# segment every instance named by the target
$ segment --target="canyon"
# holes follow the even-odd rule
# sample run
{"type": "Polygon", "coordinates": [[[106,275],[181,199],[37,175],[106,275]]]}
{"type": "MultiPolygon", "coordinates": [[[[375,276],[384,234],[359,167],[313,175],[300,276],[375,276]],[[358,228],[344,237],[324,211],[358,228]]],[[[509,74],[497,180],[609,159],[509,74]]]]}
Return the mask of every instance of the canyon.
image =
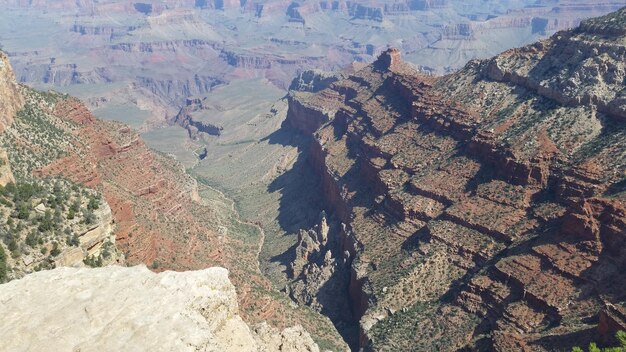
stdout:
{"type": "MultiPolygon", "coordinates": [[[[251,350],[325,350],[563,351],[595,341],[610,345],[617,330],[626,330],[626,278],[620,269],[626,266],[626,152],[624,99],[626,14],[621,1],[467,2],[466,6],[454,1],[343,2],[119,1],[2,1],[0,42],[9,55],[0,54],[0,184],[32,184],[43,189],[26,202],[18,199],[19,191],[2,192],[0,258],[7,257],[7,278],[0,272],[0,294],[10,298],[30,286],[35,301],[51,281],[92,287],[90,298],[121,303],[107,288],[111,277],[127,277],[118,283],[132,300],[129,314],[142,304],[137,292],[149,290],[187,319],[170,328],[181,333],[199,331],[191,345],[202,350],[238,349],[234,336],[240,336],[251,350]],[[30,220],[43,221],[53,213],[63,226],[33,240],[30,230],[16,231],[22,204],[30,220]],[[227,308],[226,320],[206,311],[216,296],[227,308]],[[38,91],[23,84],[61,91],[38,91]],[[72,202],[81,210],[70,218],[72,202]],[[66,268],[111,265],[101,269],[66,268]]],[[[34,324],[30,308],[16,301],[15,325],[34,324]]],[[[108,348],[103,337],[88,345],[80,331],[69,334],[72,346],[108,348]]],[[[63,325],[63,313],[81,315],[70,305],[58,305],[46,321],[63,325]]],[[[111,322],[123,325],[141,318],[131,315],[111,322]]],[[[100,337],[109,333],[99,326],[93,329],[100,337]]],[[[23,344],[9,331],[7,341],[23,344]]],[[[105,304],[87,310],[105,311],[105,304]]]]}
{"type": "Polygon", "coordinates": [[[471,59],[489,57],[509,48],[524,45],[563,29],[575,27],[582,19],[616,10],[626,3],[616,0],[597,2],[583,1],[465,1],[386,1],[332,2],[271,0],[267,1],[155,1],[131,2],[114,0],[102,1],[24,1],[2,0],[0,4],[0,43],[11,59],[19,81],[41,89],[53,89],[79,97],[101,118],[125,121],[141,131],[158,128],[172,121],[188,98],[201,98],[211,94],[212,90],[238,79],[265,78],[267,84],[286,91],[293,77],[307,69],[339,70],[355,62],[370,63],[390,45],[399,48],[407,60],[429,74],[441,74],[455,71],[471,59]]]}
{"type": "MultiPolygon", "coordinates": [[[[470,62],[456,74],[436,78],[423,75],[401,60],[400,50],[389,49],[370,65],[316,93],[291,92],[285,128],[295,129],[310,139],[307,159],[320,179],[325,209],[336,226],[320,240],[319,230],[301,238],[295,258],[313,258],[305,269],[295,272],[295,279],[308,285],[295,285],[296,294],[323,300],[329,293],[315,287],[333,288],[336,275],[349,279],[329,295],[344,293],[359,331],[357,346],[369,350],[455,350],[538,351],[567,350],[599,338],[609,340],[626,325],[624,318],[626,279],[620,269],[625,266],[626,216],[624,180],[626,168],[623,120],[623,62],[625,9],[607,16],[585,21],[581,26],[526,47],[509,50],[491,59],[470,62]],[[333,244],[325,238],[337,236],[333,244]],[[613,312],[610,324],[604,320],[613,312]]],[[[339,319],[340,312],[330,312],[331,319],[339,319]]]]}
{"type": "MultiPolygon", "coordinates": [[[[242,222],[224,198],[220,204],[208,197],[218,192],[192,178],[180,163],[168,156],[148,148],[136,131],[124,124],[97,119],[78,99],[59,93],[38,91],[16,83],[5,55],[5,69],[1,89],[12,93],[0,97],[0,105],[18,111],[0,135],[0,144],[8,157],[3,159],[3,168],[11,171],[11,178],[0,190],[1,201],[0,212],[0,282],[23,278],[29,281],[34,272],[62,267],[78,267],[143,264],[158,272],[172,270],[181,271],[202,269],[213,266],[228,268],[230,279],[237,285],[239,314],[250,324],[268,324],[262,330],[268,333],[300,324],[325,348],[345,350],[343,341],[327,318],[310,312],[307,307],[293,305],[287,297],[283,297],[260,272],[257,257],[263,234],[256,225],[242,222]]],[[[262,338],[274,341],[277,337],[268,334],[262,338]]]]}

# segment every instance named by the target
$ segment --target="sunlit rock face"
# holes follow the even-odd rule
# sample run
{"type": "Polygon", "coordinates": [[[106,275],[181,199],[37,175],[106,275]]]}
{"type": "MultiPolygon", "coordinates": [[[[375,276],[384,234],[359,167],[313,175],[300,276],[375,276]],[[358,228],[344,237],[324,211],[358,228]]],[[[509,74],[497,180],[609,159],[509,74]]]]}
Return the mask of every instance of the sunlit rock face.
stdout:
{"type": "Polygon", "coordinates": [[[291,288],[292,296],[317,308],[331,290],[336,297],[349,295],[354,320],[359,320],[359,346],[373,350],[389,348],[420,351],[469,349],[503,351],[521,350],[546,351],[565,349],[613,336],[624,324],[624,275],[626,232],[626,140],[624,136],[624,45],[626,9],[586,21],[576,29],[560,32],[548,39],[521,48],[508,50],[488,60],[473,60],[456,73],[440,77],[422,75],[404,61],[396,49],[386,50],[374,63],[315,93],[300,91],[290,93],[286,124],[309,136],[308,160],[319,181],[331,227],[328,244],[315,240],[316,231],[300,232],[292,266],[297,280],[291,288]],[[329,284],[349,271],[348,288],[329,284]],[[306,257],[310,266],[301,266],[306,257]]]}
{"type": "Polygon", "coordinates": [[[13,70],[12,69],[6,54],[0,51],[0,132],[4,131],[12,122],[16,112],[23,106],[23,98],[19,92],[18,87],[13,70]]]}
{"type": "Polygon", "coordinates": [[[228,278],[228,270],[216,267],[198,271],[153,273],[144,266],[128,267],[111,266],[97,269],[60,268],[36,273],[0,286],[0,313],[3,317],[3,328],[0,334],[3,349],[13,351],[25,350],[34,351],[113,351],[117,350],[156,351],[320,351],[317,346],[306,332],[299,326],[279,331],[263,324],[251,329],[239,316],[236,291],[228,278]]]}

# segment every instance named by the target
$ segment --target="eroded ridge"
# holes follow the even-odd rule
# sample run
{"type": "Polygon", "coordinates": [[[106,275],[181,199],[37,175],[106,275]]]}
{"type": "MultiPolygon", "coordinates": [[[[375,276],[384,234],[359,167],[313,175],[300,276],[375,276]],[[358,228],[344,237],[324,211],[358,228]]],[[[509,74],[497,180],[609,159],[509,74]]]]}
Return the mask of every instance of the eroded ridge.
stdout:
{"type": "MultiPolygon", "coordinates": [[[[626,169],[626,141],[623,121],[624,33],[609,30],[597,36],[603,17],[572,31],[560,33],[548,40],[483,61],[473,61],[458,73],[438,78],[420,76],[401,60],[396,50],[385,51],[375,63],[315,94],[299,92],[291,95],[287,124],[313,137],[310,159],[321,178],[328,212],[345,225],[340,246],[351,269],[349,293],[353,313],[361,326],[360,346],[375,350],[454,350],[465,347],[496,350],[553,350],[612,336],[618,325],[626,296],[623,268],[626,263],[626,213],[624,181],[626,169]],[[565,54],[568,58],[565,65],[560,65],[565,54]]],[[[607,17],[626,21],[624,10],[607,17]]]]}

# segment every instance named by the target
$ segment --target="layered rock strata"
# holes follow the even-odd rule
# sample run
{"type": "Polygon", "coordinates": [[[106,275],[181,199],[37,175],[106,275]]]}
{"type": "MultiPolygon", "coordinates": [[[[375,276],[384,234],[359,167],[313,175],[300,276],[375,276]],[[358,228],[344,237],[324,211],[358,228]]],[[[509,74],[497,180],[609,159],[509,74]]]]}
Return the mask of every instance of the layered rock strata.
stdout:
{"type": "Polygon", "coordinates": [[[605,304],[623,308],[626,277],[620,269],[626,262],[625,150],[622,108],[623,34],[608,29],[598,36],[597,30],[626,20],[623,10],[526,48],[511,50],[489,60],[471,62],[458,73],[440,78],[422,77],[401,61],[396,50],[387,51],[373,64],[315,94],[300,92],[291,95],[287,125],[313,138],[309,158],[321,179],[328,212],[347,227],[339,242],[350,257],[351,274],[348,291],[353,312],[361,327],[360,346],[368,350],[394,349],[433,350],[543,350],[566,349],[598,339],[599,321],[604,335],[611,336],[618,324],[608,322],[605,304]]]}
{"type": "MultiPolygon", "coordinates": [[[[240,222],[234,209],[224,212],[201,198],[196,180],[186,173],[182,165],[166,155],[149,149],[137,132],[120,123],[99,120],[77,99],[53,92],[39,92],[21,85],[18,92],[27,103],[16,114],[14,122],[0,136],[0,144],[6,145],[12,172],[17,180],[57,187],[53,180],[59,180],[59,204],[53,196],[42,199],[35,197],[23,209],[35,208],[23,222],[29,227],[19,232],[8,218],[15,215],[13,201],[6,202],[11,208],[3,212],[2,220],[7,222],[7,228],[2,227],[3,247],[8,255],[9,279],[18,278],[31,272],[61,266],[104,265],[117,260],[118,248],[124,253],[128,264],[146,264],[154,271],[199,269],[219,265],[227,268],[238,288],[241,313],[247,321],[255,323],[268,322],[260,329],[266,332],[300,323],[317,338],[336,349],[342,349],[343,343],[329,320],[320,315],[312,315],[280,294],[261,273],[258,262],[258,253],[262,235],[257,227],[240,222]],[[48,215],[55,217],[53,231],[39,230],[36,224],[48,215]],[[68,209],[78,204],[74,216],[70,216],[68,209]],[[29,240],[30,226],[37,235],[29,240]],[[47,207],[53,203],[59,212],[47,207]],[[90,206],[91,198],[99,201],[90,206]],[[22,242],[13,246],[13,239],[22,242]]],[[[1,270],[0,281],[6,281],[5,270],[1,270]]],[[[280,337],[267,337],[272,344],[280,337]]]]}

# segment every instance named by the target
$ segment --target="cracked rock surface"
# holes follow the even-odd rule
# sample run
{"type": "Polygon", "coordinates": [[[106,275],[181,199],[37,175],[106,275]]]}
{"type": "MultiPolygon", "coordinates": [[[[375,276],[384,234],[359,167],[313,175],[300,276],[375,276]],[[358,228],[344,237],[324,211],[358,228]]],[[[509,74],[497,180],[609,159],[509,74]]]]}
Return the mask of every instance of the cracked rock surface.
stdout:
{"type": "Polygon", "coordinates": [[[60,268],[36,273],[0,286],[0,315],[3,321],[0,337],[2,351],[251,351],[320,351],[304,328],[298,326],[281,331],[264,324],[251,329],[239,316],[236,292],[228,277],[228,270],[216,267],[197,271],[153,273],[144,266],[128,267],[110,267],[95,269],[60,268]]]}

